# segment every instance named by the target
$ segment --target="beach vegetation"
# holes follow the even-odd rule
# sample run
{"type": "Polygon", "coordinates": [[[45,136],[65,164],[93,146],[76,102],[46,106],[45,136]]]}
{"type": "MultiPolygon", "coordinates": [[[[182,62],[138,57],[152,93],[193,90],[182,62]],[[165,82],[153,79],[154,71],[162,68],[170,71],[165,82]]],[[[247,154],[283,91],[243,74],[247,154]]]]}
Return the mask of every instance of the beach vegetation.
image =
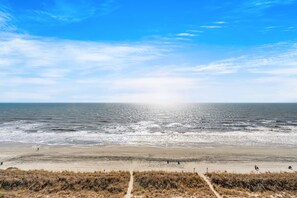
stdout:
{"type": "Polygon", "coordinates": [[[64,171],[62,172],[53,172],[41,170],[26,171],[11,169],[9,170],[0,170],[0,189],[5,193],[5,197],[28,197],[25,195],[35,194],[36,196],[43,195],[51,195],[51,197],[57,196],[58,194],[73,197],[77,197],[73,195],[84,194],[111,195],[114,197],[123,197],[127,189],[130,176],[129,172],[90,172],[84,173],[64,171]]]}
{"type": "Polygon", "coordinates": [[[149,171],[145,172],[134,172],[134,183],[133,190],[132,194],[137,196],[150,197],[215,197],[209,188],[207,184],[197,173],[181,172],[176,172],[154,171],[149,171]]]}
{"type": "Polygon", "coordinates": [[[261,173],[242,174],[221,172],[222,173],[207,173],[206,175],[219,193],[226,196],[226,197],[231,196],[251,197],[256,196],[266,197],[267,196],[276,196],[280,195],[280,197],[297,197],[297,172],[293,173],[284,172],[280,173],[269,173],[271,172],[261,173]]]}

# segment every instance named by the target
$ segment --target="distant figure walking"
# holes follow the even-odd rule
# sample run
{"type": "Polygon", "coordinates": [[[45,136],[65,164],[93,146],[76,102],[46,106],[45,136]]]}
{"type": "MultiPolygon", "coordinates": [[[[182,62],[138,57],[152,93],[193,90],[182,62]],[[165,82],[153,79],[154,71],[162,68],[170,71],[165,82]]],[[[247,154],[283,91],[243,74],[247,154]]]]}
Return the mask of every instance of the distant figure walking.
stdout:
{"type": "Polygon", "coordinates": [[[255,170],[258,171],[259,171],[259,168],[256,164],[255,166],[255,170]]]}
{"type": "Polygon", "coordinates": [[[167,164],[169,164],[169,160],[167,160],[167,164]]]}
{"type": "Polygon", "coordinates": [[[37,147],[36,149],[37,153],[39,151],[39,147],[37,147]]]}
{"type": "Polygon", "coordinates": [[[293,169],[292,166],[289,166],[288,169],[291,170],[293,169]]]}
{"type": "Polygon", "coordinates": [[[178,161],[178,165],[180,165],[180,161],[178,161]]]}
{"type": "Polygon", "coordinates": [[[0,162],[1,167],[3,164],[3,162],[0,162]]]}

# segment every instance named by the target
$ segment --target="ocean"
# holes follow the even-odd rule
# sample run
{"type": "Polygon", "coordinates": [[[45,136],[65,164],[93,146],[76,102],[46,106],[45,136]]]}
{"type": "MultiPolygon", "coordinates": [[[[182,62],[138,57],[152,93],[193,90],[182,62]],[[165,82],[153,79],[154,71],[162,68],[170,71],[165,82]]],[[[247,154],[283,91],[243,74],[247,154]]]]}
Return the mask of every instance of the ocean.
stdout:
{"type": "Polygon", "coordinates": [[[297,147],[297,104],[178,104],[113,104],[109,103],[73,104],[62,103],[40,104],[25,104],[1,103],[0,108],[0,143],[22,143],[56,145],[75,145],[79,146],[100,145],[130,145],[176,147],[188,147],[222,146],[276,146],[297,147]]]}

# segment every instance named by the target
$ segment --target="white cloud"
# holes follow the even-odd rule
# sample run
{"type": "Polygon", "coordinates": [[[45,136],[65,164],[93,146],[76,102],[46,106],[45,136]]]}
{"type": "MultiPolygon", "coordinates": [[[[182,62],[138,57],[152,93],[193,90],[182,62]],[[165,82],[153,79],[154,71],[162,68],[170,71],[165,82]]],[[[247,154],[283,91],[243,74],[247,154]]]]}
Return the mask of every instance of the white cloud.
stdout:
{"type": "Polygon", "coordinates": [[[111,82],[114,89],[120,89],[127,88],[131,90],[140,90],[140,89],[144,91],[150,90],[151,91],[164,91],[179,90],[183,90],[190,89],[199,82],[199,79],[193,78],[171,77],[143,77],[141,78],[130,78],[115,80],[111,82]]]}
{"type": "Polygon", "coordinates": [[[269,69],[265,70],[257,69],[251,70],[251,72],[256,73],[262,74],[275,75],[279,76],[284,75],[288,76],[297,75],[297,61],[296,63],[296,67],[292,68],[285,68],[273,69],[269,69]]]}
{"type": "Polygon", "coordinates": [[[247,74],[253,74],[279,75],[296,75],[297,71],[297,48],[296,44],[278,43],[278,44],[263,46],[259,48],[252,51],[252,53],[237,57],[216,61],[201,65],[184,67],[182,68],[175,68],[176,71],[190,72],[194,72],[200,74],[230,74],[234,73],[243,72],[247,74]]]}
{"type": "Polygon", "coordinates": [[[217,24],[226,24],[226,22],[224,21],[217,21],[213,23],[217,24]]]}
{"type": "Polygon", "coordinates": [[[16,35],[9,38],[0,39],[0,67],[8,69],[22,69],[25,71],[29,71],[36,67],[35,72],[48,72],[48,68],[56,70],[56,75],[60,70],[63,74],[67,68],[73,71],[80,71],[92,68],[101,70],[114,71],[125,67],[132,66],[155,59],[160,56],[162,56],[163,50],[161,46],[155,46],[147,44],[113,44],[94,42],[87,42],[38,38],[30,38],[16,35]]]}
{"type": "Polygon", "coordinates": [[[97,99],[110,97],[109,91],[114,95],[132,92],[135,97],[138,93],[144,95],[149,92],[159,96],[154,99],[160,98],[162,93],[171,97],[180,95],[176,92],[189,88],[193,79],[189,79],[164,77],[143,77],[147,74],[141,72],[147,64],[149,66],[151,61],[155,61],[163,57],[165,53],[170,51],[160,43],[154,45],[150,44],[132,43],[120,44],[93,42],[87,42],[33,37],[11,34],[9,37],[0,39],[0,71],[2,78],[0,79],[1,101],[34,101],[47,101],[66,99],[62,101],[70,101],[82,95],[86,98],[96,92],[98,96],[97,99]],[[50,91],[42,97],[37,97],[37,93],[43,90],[50,91]],[[135,71],[136,75],[144,76],[137,78],[132,76],[135,71]],[[126,78],[122,77],[126,75],[130,76],[126,78]],[[115,77],[118,73],[119,77],[115,77]]]}
{"type": "Polygon", "coordinates": [[[188,68],[180,69],[178,70],[181,71],[188,71],[199,73],[217,74],[225,74],[236,73],[239,68],[231,63],[226,62],[222,61],[223,62],[217,62],[211,63],[207,65],[200,65],[188,68]]]}
{"type": "Polygon", "coordinates": [[[45,92],[34,92],[36,93],[31,92],[31,93],[20,91],[9,91],[7,92],[2,92],[1,94],[2,100],[0,101],[11,102],[25,101],[34,102],[38,102],[49,101],[54,98],[51,97],[50,94],[45,92]]]}
{"type": "Polygon", "coordinates": [[[253,87],[263,87],[262,90],[262,95],[267,98],[268,98],[267,101],[270,97],[270,101],[281,102],[285,101],[290,102],[296,102],[297,100],[297,78],[295,77],[279,76],[265,76],[263,77],[259,77],[255,79],[250,81],[250,86],[253,87]],[[267,87],[269,87],[271,91],[267,91],[267,87]]]}
{"type": "Polygon", "coordinates": [[[32,37],[12,34],[7,37],[0,37],[0,81],[1,101],[30,101],[113,102],[239,102],[292,101],[297,98],[297,93],[290,93],[297,88],[293,83],[297,83],[293,75],[297,74],[297,45],[285,43],[264,46],[250,50],[246,50],[246,55],[198,65],[194,60],[186,58],[181,52],[161,43],[150,44],[146,43],[110,43],[88,42],[32,37]]]}
{"type": "Polygon", "coordinates": [[[197,36],[197,34],[189,33],[178,33],[180,34],[176,34],[176,36],[187,37],[193,37],[197,36]]]}
{"type": "Polygon", "coordinates": [[[189,73],[189,72],[197,74],[217,75],[231,74],[236,73],[241,69],[241,65],[237,63],[244,59],[243,55],[242,57],[238,57],[234,58],[226,59],[218,61],[211,62],[207,64],[193,66],[189,66],[181,68],[175,68],[174,70],[178,72],[182,72],[189,73]]]}
{"type": "Polygon", "coordinates": [[[210,29],[217,29],[222,28],[222,26],[214,25],[203,25],[205,26],[200,26],[201,28],[210,29]]]}
{"type": "Polygon", "coordinates": [[[13,77],[11,78],[5,79],[0,79],[0,84],[6,84],[4,85],[8,86],[31,85],[51,85],[56,83],[57,82],[53,79],[49,78],[38,78],[26,77],[28,78],[22,77],[13,77]]]}
{"type": "Polygon", "coordinates": [[[113,81],[116,75],[131,75],[135,72],[139,75],[145,75],[140,73],[143,67],[150,64],[151,61],[155,61],[163,57],[165,52],[169,50],[160,43],[155,45],[142,43],[111,43],[87,42],[33,37],[11,34],[10,37],[0,38],[0,81],[1,101],[21,101],[26,100],[38,101],[38,99],[45,101],[59,100],[66,101],[70,101],[73,96],[81,95],[77,93],[87,90],[86,97],[95,92],[102,97],[109,97],[104,94],[109,90],[116,89],[120,92],[121,88],[116,88],[122,83],[117,80],[117,83],[113,81]],[[83,83],[84,79],[91,79],[96,77],[98,84],[94,81],[91,85],[87,83],[83,83]],[[41,90],[49,90],[44,97],[35,97],[41,90]],[[85,87],[90,87],[89,91],[85,87]],[[27,90],[26,94],[23,90],[27,90]],[[66,93],[70,94],[67,97],[66,93]]]}

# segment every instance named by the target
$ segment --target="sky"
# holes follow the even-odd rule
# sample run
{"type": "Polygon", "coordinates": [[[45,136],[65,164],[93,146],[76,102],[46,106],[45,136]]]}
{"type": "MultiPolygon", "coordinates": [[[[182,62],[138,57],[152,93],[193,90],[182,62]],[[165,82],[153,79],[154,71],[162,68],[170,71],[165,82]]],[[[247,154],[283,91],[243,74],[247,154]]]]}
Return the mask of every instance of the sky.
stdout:
{"type": "Polygon", "coordinates": [[[159,102],[163,103],[182,102],[297,102],[297,0],[186,0],[180,1],[172,0],[27,0],[0,0],[0,102],[159,102]]]}

